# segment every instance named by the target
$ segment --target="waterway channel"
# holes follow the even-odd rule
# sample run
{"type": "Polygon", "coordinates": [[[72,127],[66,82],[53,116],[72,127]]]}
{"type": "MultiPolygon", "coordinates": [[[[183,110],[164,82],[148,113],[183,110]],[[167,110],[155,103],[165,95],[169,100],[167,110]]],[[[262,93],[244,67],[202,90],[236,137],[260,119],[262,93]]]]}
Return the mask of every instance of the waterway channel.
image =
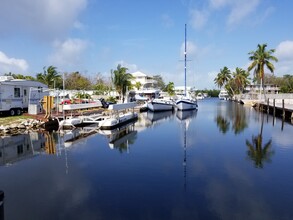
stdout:
{"type": "Polygon", "coordinates": [[[141,113],[138,120],[134,123],[113,131],[101,131],[93,127],[58,133],[54,132],[29,133],[17,136],[0,138],[0,189],[5,195],[4,201],[0,208],[0,220],[29,219],[88,219],[161,219],[273,219],[293,219],[293,137],[293,127],[290,123],[236,103],[214,99],[199,100],[199,111],[177,112],[141,113]]]}

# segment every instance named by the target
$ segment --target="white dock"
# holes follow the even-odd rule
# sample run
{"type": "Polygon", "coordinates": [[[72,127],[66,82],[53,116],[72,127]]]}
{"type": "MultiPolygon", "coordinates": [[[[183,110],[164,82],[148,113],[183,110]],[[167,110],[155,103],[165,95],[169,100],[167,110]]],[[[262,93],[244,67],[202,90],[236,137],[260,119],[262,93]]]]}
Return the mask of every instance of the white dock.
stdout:
{"type": "MultiPolygon", "coordinates": [[[[66,127],[71,127],[67,125],[72,125],[72,127],[78,126],[82,124],[98,124],[98,126],[102,129],[112,129],[120,126],[130,121],[135,120],[139,117],[138,116],[136,112],[134,112],[134,107],[138,104],[134,103],[124,103],[120,104],[117,104],[109,105],[108,110],[110,110],[107,115],[99,113],[100,114],[82,115],[68,118],[63,121],[60,122],[61,127],[62,126],[66,125],[66,127]],[[128,110],[132,109],[132,111],[128,110]]],[[[72,110],[72,108],[68,108],[68,110],[72,110]]],[[[80,104],[83,105],[85,104],[80,104]]]]}

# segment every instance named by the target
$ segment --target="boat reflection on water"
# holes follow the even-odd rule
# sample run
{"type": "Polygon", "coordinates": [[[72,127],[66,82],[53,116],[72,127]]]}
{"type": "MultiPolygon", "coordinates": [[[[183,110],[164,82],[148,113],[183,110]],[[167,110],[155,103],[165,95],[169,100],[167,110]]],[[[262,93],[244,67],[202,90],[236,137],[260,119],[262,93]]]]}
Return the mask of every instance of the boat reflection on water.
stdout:
{"type": "Polygon", "coordinates": [[[164,111],[158,112],[148,111],[147,114],[147,119],[154,124],[159,122],[163,122],[164,121],[169,120],[169,118],[173,115],[173,111],[171,110],[169,111],[164,111]]]}
{"type": "Polygon", "coordinates": [[[1,136],[0,139],[0,166],[5,165],[9,165],[25,159],[27,159],[37,155],[44,151],[45,145],[45,139],[44,134],[36,132],[29,132],[31,133],[17,135],[15,136],[1,136]]]}
{"type": "Polygon", "coordinates": [[[137,137],[137,132],[135,129],[135,123],[133,122],[119,128],[114,129],[110,130],[99,130],[98,133],[104,135],[108,138],[109,143],[109,147],[112,149],[117,149],[122,153],[126,151],[127,152],[129,152],[129,145],[132,145],[136,139],[137,137]]]}
{"type": "Polygon", "coordinates": [[[195,117],[196,117],[197,111],[198,110],[189,110],[185,111],[177,111],[176,114],[177,118],[181,121],[188,119],[190,120],[191,119],[195,117]]]}
{"type": "Polygon", "coordinates": [[[98,133],[98,129],[99,129],[97,125],[93,124],[94,125],[91,125],[83,127],[79,127],[72,130],[63,130],[60,132],[60,136],[61,144],[65,145],[63,146],[65,147],[69,147],[74,143],[85,141],[88,136],[98,133]]]}
{"type": "Polygon", "coordinates": [[[181,124],[183,135],[183,145],[184,151],[183,160],[183,164],[184,182],[184,190],[188,189],[187,188],[187,149],[188,145],[187,140],[187,132],[190,124],[193,118],[196,117],[197,111],[198,110],[187,110],[185,111],[178,111],[176,112],[176,116],[181,124]]]}

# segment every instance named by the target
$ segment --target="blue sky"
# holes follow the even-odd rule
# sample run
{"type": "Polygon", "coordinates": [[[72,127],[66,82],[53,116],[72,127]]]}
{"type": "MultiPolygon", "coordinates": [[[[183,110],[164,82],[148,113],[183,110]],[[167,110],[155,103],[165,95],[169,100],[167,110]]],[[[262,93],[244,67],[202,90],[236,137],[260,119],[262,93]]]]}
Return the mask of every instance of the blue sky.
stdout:
{"type": "Polygon", "coordinates": [[[43,70],[44,66],[55,65],[60,73],[78,71],[93,79],[99,72],[104,78],[109,78],[111,69],[115,69],[119,63],[128,68],[130,72],[141,71],[149,75],[161,75],[166,83],[174,82],[176,86],[184,85],[184,64],[183,60],[184,44],[184,25],[187,24],[187,56],[190,61],[187,64],[187,86],[194,86],[199,89],[210,88],[216,88],[212,80],[224,65],[233,71],[236,67],[247,68],[249,63],[248,52],[256,49],[258,44],[267,43],[269,49],[276,49],[275,56],[280,60],[275,65],[275,75],[293,74],[293,30],[292,26],[293,16],[293,1],[289,0],[276,1],[271,0],[144,0],[33,0],[1,0],[0,7],[0,75],[10,72],[34,76],[43,70]]]}

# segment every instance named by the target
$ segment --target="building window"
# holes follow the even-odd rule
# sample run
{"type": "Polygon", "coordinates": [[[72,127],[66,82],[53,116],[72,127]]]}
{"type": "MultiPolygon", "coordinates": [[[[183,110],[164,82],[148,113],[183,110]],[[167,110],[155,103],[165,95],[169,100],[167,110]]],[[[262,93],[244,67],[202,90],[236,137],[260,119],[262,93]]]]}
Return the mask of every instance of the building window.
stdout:
{"type": "Polygon", "coordinates": [[[14,88],[14,97],[17,97],[15,98],[20,97],[20,88],[14,88]]]}
{"type": "Polygon", "coordinates": [[[24,89],[24,96],[27,96],[27,91],[28,90],[24,89]]]}

